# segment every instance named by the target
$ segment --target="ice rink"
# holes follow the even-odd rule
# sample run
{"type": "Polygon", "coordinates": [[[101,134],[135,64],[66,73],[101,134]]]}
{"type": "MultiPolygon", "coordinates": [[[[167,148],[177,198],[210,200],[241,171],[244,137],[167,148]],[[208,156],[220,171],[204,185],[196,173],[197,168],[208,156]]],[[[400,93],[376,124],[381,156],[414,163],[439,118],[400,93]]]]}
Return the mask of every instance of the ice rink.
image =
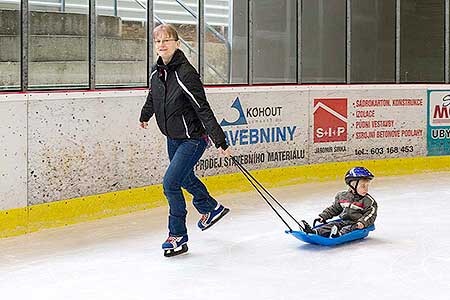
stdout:
{"type": "MultiPolygon", "coordinates": [[[[209,230],[202,232],[195,227],[199,216],[189,202],[189,250],[187,254],[172,258],[163,257],[161,245],[167,234],[167,207],[161,208],[0,240],[0,287],[1,299],[57,300],[82,299],[102,300],[161,299],[315,299],[421,299],[450,300],[450,173],[430,173],[410,176],[375,178],[369,192],[377,200],[379,207],[376,229],[367,239],[335,247],[325,247],[306,244],[284,233],[285,227],[255,191],[218,197],[219,201],[231,208],[231,213],[209,230]]],[[[336,192],[346,188],[341,180],[334,182],[305,184],[269,190],[296,218],[312,221],[321,210],[330,204],[336,192]]]]}

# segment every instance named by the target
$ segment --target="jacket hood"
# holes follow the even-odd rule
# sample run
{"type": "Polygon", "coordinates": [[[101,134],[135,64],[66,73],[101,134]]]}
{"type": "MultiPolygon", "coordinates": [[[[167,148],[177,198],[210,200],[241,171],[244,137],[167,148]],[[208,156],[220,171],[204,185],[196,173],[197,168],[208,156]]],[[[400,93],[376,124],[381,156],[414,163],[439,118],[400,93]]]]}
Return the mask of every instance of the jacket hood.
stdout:
{"type": "Polygon", "coordinates": [[[168,64],[166,66],[164,63],[161,57],[159,56],[157,60],[157,63],[158,67],[166,68],[171,69],[175,67],[184,63],[188,62],[187,58],[186,57],[183,52],[179,49],[176,49],[172,58],[168,64]]]}

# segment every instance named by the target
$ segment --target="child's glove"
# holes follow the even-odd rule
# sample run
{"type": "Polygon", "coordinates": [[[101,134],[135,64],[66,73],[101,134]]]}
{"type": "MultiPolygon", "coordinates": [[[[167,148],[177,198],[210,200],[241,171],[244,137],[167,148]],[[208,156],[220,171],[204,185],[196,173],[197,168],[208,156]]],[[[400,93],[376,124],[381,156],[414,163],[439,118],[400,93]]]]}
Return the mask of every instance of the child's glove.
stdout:
{"type": "Polygon", "coordinates": [[[318,218],[314,219],[313,223],[313,227],[317,226],[316,225],[316,222],[324,224],[327,222],[321,217],[318,218]]]}
{"type": "Polygon", "coordinates": [[[362,222],[358,222],[354,224],[350,227],[352,231],[355,230],[359,229],[363,229],[365,227],[363,223],[362,222]]]}

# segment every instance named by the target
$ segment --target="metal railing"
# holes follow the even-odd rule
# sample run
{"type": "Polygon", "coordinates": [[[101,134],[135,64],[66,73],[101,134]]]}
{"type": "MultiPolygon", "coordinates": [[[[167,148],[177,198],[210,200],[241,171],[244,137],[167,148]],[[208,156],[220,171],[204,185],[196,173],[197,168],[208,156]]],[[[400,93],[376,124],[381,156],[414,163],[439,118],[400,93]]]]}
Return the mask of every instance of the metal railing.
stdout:
{"type": "MultiPolygon", "coordinates": [[[[216,69],[212,66],[205,60],[205,64],[227,83],[231,83],[231,46],[228,40],[222,35],[213,27],[211,26],[205,21],[205,28],[210,31],[213,35],[223,42],[226,48],[227,54],[227,74],[226,78],[219,74],[216,69]]],[[[182,7],[188,12],[197,20],[198,20],[198,16],[196,12],[184,3],[183,1],[179,0],[174,0],[182,7]]]]}
{"type": "MultiPolygon", "coordinates": [[[[108,7],[103,0],[42,0],[38,1],[34,0],[27,1],[15,0],[2,0],[2,8],[7,9],[12,8],[17,9],[18,5],[22,6],[21,11],[25,12],[21,17],[21,22],[24,24],[30,20],[30,11],[58,12],[86,14],[89,13],[90,27],[96,28],[95,23],[92,23],[96,16],[101,15],[101,10],[110,10],[105,15],[119,14],[122,8],[110,4],[117,3],[118,0],[111,1],[108,7]],[[98,4],[91,7],[89,5],[93,3],[98,4]],[[24,1],[27,5],[23,6],[24,1]]],[[[209,74],[220,80],[214,82],[231,83],[231,45],[227,38],[219,32],[210,24],[204,21],[204,14],[198,14],[192,7],[196,5],[191,3],[188,5],[183,1],[180,0],[170,1],[171,5],[176,4],[185,11],[193,21],[187,24],[196,24],[199,26],[198,33],[203,35],[198,42],[202,42],[206,32],[211,33],[226,50],[227,61],[219,69],[217,65],[210,64],[205,57],[202,47],[197,48],[185,40],[180,40],[184,47],[193,53],[198,57],[199,65],[199,73],[203,75],[203,66],[207,68],[209,74]],[[199,18],[202,19],[202,24],[198,25],[199,18]]],[[[29,24],[22,28],[22,43],[21,75],[20,86],[22,90],[28,90],[28,63],[29,55],[27,47],[30,34],[28,30],[29,24]]],[[[137,12],[145,16],[143,20],[148,21],[147,12],[147,0],[122,0],[120,1],[133,2],[136,4],[134,8],[126,7],[125,10],[137,12]]],[[[211,8],[210,14],[220,11],[225,5],[225,0],[220,0],[204,5],[204,1],[196,2],[202,13],[204,8],[211,8]]],[[[150,13],[156,22],[163,23],[173,23],[173,20],[164,19],[149,8],[150,13]]],[[[96,66],[95,51],[92,51],[90,46],[89,65],[96,66]],[[94,58],[93,62],[90,58],[94,58]]],[[[96,85],[95,79],[95,75],[90,74],[89,88],[95,89],[96,85]]],[[[92,31],[89,36],[89,43],[95,50],[95,36],[91,37],[92,31]]],[[[157,0],[154,2],[169,2],[157,0]]],[[[228,22],[230,22],[229,16],[227,16],[228,22]]],[[[222,54],[226,52],[221,49],[222,54]]],[[[230,23],[226,27],[230,28],[230,23]]],[[[95,74],[95,68],[92,72],[95,74]]]]}
{"type": "MultiPolygon", "coordinates": [[[[96,9],[98,14],[106,14],[120,17],[124,20],[128,20],[146,22],[146,15],[134,0],[118,0],[96,0],[96,9]]],[[[89,6],[89,0],[32,0],[28,2],[31,10],[37,10],[72,13],[87,13],[89,6]]],[[[155,0],[151,2],[162,7],[154,12],[169,23],[187,24],[190,20],[191,14],[173,0],[155,0]]],[[[206,12],[207,16],[210,20],[209,24],[217,26],[228,26],[229,14],[229,7],[221,4],[221,0],[217,0],[219,4],[209,4],[205,6],[215,12],[211,13],[206,12]]],[[[4,8],[16,8],[20,6],[21,0],[2,0],[0,4],[4,8]]],[[[144,0],[140,2],[146,5],[148,0],[144,0]]]]}
{"type": "MultiPolygon", "coordinates": [[[[228,73],[226,77],[225,77],[213,66],[205,61],[206,65],[218,76],[224,81],[228,83],[230,82],[230,61],[231,55],[229,42],[212,27],[207,24],[207,28],[213,32],[220,40],[225,42],[226,44],[229,59],[228,60],[228,73]]],[[[182,38],[180,36],[180,42],[194,54],[198,54],[198,51],[182,38]]],[[[184,3],[178,0],[175,1],[178,3],[192,15],[196,18],[195,12],[191,9],[184,3]]],[[[154,13],[154,18],[158,23],[162,24],[166,24],[166,22],[155,14],[154,13]]],[[[145,10],[147,6],[139,0],[133,0],[140,6],[145,10]]]]}

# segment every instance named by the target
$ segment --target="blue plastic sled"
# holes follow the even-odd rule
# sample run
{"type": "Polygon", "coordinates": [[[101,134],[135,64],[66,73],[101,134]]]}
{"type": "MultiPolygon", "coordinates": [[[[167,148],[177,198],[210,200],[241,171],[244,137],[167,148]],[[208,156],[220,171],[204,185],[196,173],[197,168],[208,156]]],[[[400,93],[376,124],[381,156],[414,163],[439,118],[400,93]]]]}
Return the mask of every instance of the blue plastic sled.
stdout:
{"type": "MultiPolygon", "coordinates": [[[[290,231],[288,230],[284,231],[288,234],[291,234],[298,239],[308,243],[327,246],[331,246],[340,244],[359,239],[362,239],[368,236],[369,232],[375,230],[375,226],[373,224],[369,227],[352,231],[351,232],[336,238],[329,238],[314,234],[307,234],[302,231],[290,231]]],[[[324,224],[314,227],[315,228],[322,226],[324,224]]]]}

